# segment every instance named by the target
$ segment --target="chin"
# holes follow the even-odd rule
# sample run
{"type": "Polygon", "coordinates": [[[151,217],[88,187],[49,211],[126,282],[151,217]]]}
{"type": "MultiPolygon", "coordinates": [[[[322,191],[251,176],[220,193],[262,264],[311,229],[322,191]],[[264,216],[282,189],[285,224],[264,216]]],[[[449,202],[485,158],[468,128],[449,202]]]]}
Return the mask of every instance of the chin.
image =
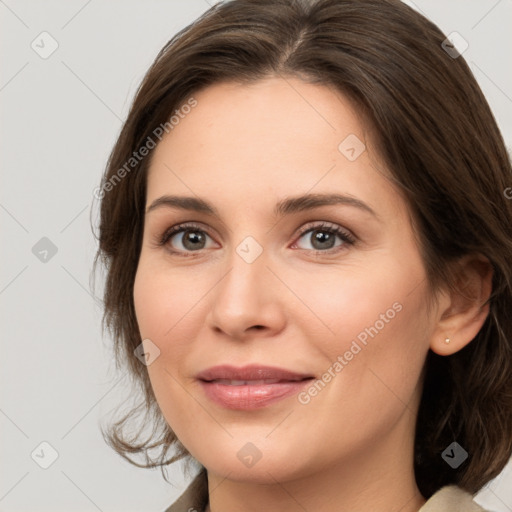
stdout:
{"type": "Polygon", "coordinates": [[[302,477],[311,472],[313,466],[305,453],[299,447],[295,448],[291,446],[283,447],[282,442],[278,443],[274,442],[270,439],[261,438],[245,435],[241,437],[236,436],[225,443],[215,443],[215,448],[209,448],[207,451],[203,445],[198,451],[188,450],[209,472],[233,481],[263,484],[274,484],[278,481],[283,482],[302,477]],[[303,458],[297,457],[298,452],[303,458]],[[250,439],[255,439],[253,443],[250,439]]]}

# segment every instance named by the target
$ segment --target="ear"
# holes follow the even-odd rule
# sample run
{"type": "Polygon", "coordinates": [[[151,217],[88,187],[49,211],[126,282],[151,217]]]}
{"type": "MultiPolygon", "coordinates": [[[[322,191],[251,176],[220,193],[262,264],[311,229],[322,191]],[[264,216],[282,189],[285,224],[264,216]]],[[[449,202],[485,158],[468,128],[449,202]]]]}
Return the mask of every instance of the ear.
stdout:
{"type": "Polygon", "coordinates": [[[439,355],[450,355],[459,351],[471,342],[476,336],[483,325],[489,313],[489,305],[488,300],[492,291],[492,280],[493,272],[492,265],[486,257],[476,254],[463,256],[456,266],[456,291],[446,290],[442,292],[438,304],[438,322],[433,332],[430,343],[430,349],[439,355]],[[447,344],[446,339],[450,340],[447,344]]]}

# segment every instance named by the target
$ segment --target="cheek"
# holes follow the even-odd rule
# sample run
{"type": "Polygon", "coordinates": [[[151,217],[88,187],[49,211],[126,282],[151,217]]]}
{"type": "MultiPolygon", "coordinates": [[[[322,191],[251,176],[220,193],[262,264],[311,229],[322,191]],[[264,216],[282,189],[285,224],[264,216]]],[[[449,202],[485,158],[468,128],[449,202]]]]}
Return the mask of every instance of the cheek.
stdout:
{"type": "Polygon", "coordinates": [[[295,314],[292,321],[299,322],[304,333],[322,335],[326,350],[348,349],[351,341],[357,337],[364,345],[365,338],[371,337],[368,331],[374,333],[376,329],[380,334],[393,331],[393,336],[389,344],[401,342],[397,334],[412,325],[418,332],[418,322],[423,315],[425,307],[425,275],[421,265],[414,262],[407,266],[394,259],[388,258],[363,267],[327,268],[309,276],[297,276],[288,272],[283,280],[293,284],[293,292],[298,299],[291,302],[295,314]]]}
{"type": "Polygon", "coordinates": [[[201,295],[198,290],[190,286],[190,280],[181,279],[178,275],[172,276],[169,271],[165,272],[157,265],[151,265],[142,254],[134,283],[134,303],[137,322],[142,340],[149,339],[160,349],[159,355],[147,368],[149,378],[159,407],[168,424],[179,427],[174,431],[181,438],[187,436],[179,428],[181,416],[186,413],[190,398],[183,390],[182,384],[177,383],[183,379],[179,374],[183,367],[190,349],[190,341],[193,334],[186,330],[199,323],[189,320],[193,314],[192,306],[197,303],[201,295]]]}
{"type": "Polygon", "coordinates": [[[142,340],[149,339],[157,346],[160,351],[158,358],[147,368],[156,394],[158,373],[163,367],[162,363],[168,356],[170,352],[163,341],[172,335],[179,317],[184,315],[180,312],[184,303],[183,294],[179,294],[181,301],[176,300],[175,283],[173,288],[169,288],[168,278],[154,266],[148,263],[144,256],[141,257],[134,284],[133,296],[136,318],[142,340]]]}
{"type": "MultiPolygon", "coordinates": [[[[313,335],[308,337],[308,353],[312,360],[325,362],[318,369],[321,377],[299,397],[300,411],[311,429],[322,433],[318,439],[336,439],[331,447],[334,452],[345,449],[349,444],[366,445],[383,436],[402,415],[414,411],[414,397],[418,398],[418,384],[428,347],[429,328],[425,313],[426,287],[422,267],[408,267],[390,262],[385,269],[370,266],[365,273],[344,273],[337,279],[320,279],[308,291],[308,304],[330,329],[321,328],[314,335],[309,316],[309,331],[304,319],[298,329],[313,335]],[[326,421],[326,410],[330,421],[326,421]]],[[[313,448],[319,453],[325,452],[325,457],[331,456],[320,440],[313,448]]]]}
{"type": "MultiPolygon", "coordinates": [[[[325,373],[321,374],[334,385],[329,384],[331,399],[335,402],[341,395],[345,401],[348,393],[362,404],[375,405],[375,398],[396,400],[393,393],[407,404],[415,388],[428,350],[430,330],[426,313],[427,288],[423,267],[419,259],[410,258],[407,263],[394,259],[382,260],[366,267],[363,271],[357,268],[326,272],[324,276],[315,274],[315,279],[302,280],[302,287],[293,288],[299,297],[306,297],[307,305],[314,314],[307,312],[293,317],[299,331],[307,335],[309,356],[317,355],[317,361],[324,360],[324,365],[316,370],[333,373],[341,377],[332,379],[325,373]]],[[[297,307],[304,312],[304,306],[297,303],[297,307]]]]}
{"type": "Polygon", "coordinates": [[[137,320],[142,337],[163,341],[164,339],[173,338],[175,333],[183,329],[191,315],[194,315],[193,306],[198,303],[203,293],[195,278],[180,272],[171,272],[160,264],[153,264],[142,256],[138,268],[134,284],[134,303],[137,320]]]}
{"type": "Polygon", "coordinates": [[[192,268],[171,271],[168,263],[159,259],[155,261],[142,253],[135,279],[133,296],[137,322],[142,339],[150,339],[160,350],[158,358],[147,367],[150,379],[158,402],[168,403],[170,397],[178,397],[182,395],[182,389],[173,378],[181,381],[190,376],[189,359],[191,354],[201,349],[202,337],[199,330],[204,329],[204,318],[209,302],[205,296],[206,291],[213,287],[215,279],[206,275],[190,275],[194,273],[192,268]]]}

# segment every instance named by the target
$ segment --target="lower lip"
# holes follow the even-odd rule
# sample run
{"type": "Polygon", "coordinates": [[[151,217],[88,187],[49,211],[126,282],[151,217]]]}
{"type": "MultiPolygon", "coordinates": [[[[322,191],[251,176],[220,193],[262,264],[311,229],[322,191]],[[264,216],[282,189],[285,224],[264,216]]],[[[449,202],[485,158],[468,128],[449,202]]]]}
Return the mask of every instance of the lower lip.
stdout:
{"type": "Polygon", "coordinates": [[[238,385],[240,386],[222,384],[214,382],[199,381],[208,398],[217,404],[225,408],[241,410],[249,410],[262,408],[283,399],[296,394],[309,383],[311,379],[299,381],[292,381],[262,385],[238,385]]]}

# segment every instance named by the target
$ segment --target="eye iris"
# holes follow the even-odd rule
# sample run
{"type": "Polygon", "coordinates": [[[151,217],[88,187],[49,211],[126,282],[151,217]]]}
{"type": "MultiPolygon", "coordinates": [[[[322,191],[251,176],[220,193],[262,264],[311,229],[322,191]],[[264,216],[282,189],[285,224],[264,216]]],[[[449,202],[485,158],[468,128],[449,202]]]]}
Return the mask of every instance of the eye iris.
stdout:
{"type": "Polygon", "coordinates": [[[335,235],[324,230],[316,230],[311,234],[314,234],[314,240],[320,243],[320,249],[332,248],[335,240],[335,235]]]}
{"type": "Polygon", "coordinates": [[[203,248],[203,246],[199,247],[198,246],[197,242],[205,244],[205,237],[197,231],[188,230],[184,232],[182,242],[184,246],[188,249],[195,250],[203,248]],[[192,242],[192,245],[187,245],[192,242]]]}

